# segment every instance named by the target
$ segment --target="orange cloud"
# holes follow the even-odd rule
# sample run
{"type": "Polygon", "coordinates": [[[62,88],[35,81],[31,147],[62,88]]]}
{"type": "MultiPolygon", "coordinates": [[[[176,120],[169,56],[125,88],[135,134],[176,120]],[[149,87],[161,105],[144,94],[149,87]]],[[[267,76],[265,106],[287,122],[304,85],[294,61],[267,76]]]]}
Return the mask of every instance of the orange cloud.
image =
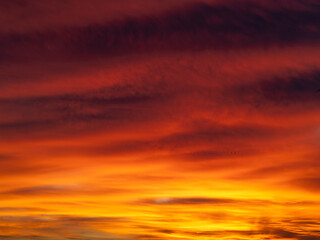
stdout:
{"type": "Polygon", "coordinates": [[[24,240],[115,239],[131,240],[158,239],[284,239],[307,240],[319,239],[320,213],[319,182],[320,94],[319,4],[315,1],[215,1],[211,0],[165,1],[91,1],[57,0],[50,3],[36,0],[0,2],[0,12],[4,20],[0,25],[0,164],[0,239],[24,240]]]}

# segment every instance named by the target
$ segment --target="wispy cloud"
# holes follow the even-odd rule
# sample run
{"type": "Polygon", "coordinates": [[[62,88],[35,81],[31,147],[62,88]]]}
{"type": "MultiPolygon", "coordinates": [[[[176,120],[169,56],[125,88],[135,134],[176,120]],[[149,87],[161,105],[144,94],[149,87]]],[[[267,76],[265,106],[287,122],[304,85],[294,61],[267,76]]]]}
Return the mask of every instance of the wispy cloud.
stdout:
{"type": "Polygon", "coordinates": [[[320,6],[318,0],[244,0],[153,0],[108,0],[67,0],[63,1],[14,0],[6,2],[0,1],[0,134],[0,239],[24,240],[119,239],[129,240],[168,239],[281,239],[310,240],[319,239],[319,161],[320,45],[320,6]]]}

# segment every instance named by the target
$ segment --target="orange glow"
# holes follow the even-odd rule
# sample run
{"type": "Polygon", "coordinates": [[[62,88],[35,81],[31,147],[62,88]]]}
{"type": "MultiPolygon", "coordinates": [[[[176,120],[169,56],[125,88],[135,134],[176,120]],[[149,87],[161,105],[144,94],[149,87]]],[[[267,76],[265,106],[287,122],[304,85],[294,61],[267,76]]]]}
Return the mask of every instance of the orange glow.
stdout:
{"type": "Polygon", "coordinates": [[[319,146],[320,140],[320,10],[317,1],[269,1],[233,1],[202,0],[146,1],[126,0],[121,4],[117,1],[94,0],[90,1],[47,1],[28,0],[0,2],[0,14],[4,17],[0,27],[0,155],[0,239],[13,240],[118,240],[156,240],[223,239],[228,240],[275,239],[320,240],[320,158],[319,146]]]}

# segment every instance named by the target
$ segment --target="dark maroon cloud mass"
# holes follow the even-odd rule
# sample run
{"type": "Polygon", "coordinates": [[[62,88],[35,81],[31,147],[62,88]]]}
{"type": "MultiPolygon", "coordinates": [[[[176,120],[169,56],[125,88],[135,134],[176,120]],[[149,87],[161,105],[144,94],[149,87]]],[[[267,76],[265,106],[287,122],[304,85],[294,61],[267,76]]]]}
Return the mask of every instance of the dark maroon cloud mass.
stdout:
{"type": "Polygon", "coordinates": [[[0,240],[148,240],[265,239],[320,240],[320,177],[320,2],[315,0],[91,0],[0,0],[0,240]]]}
{"type": "MultiPolygon", "coordinates": [[[[187,3],[168,10],[150,15],[125,16],[117,20],[102,22],[89,22],[85,25],[60,25],[53,27],[49,25],[48,29],[33,29],[27,32],[8,32],[2,33],[0,44],[3,53],[2,60],[6,61],[16,59],[29,59],[30,55],[36,59],[89,58],[107,55],[108,57],[128,54],[158,51],[175,51],[235,48],[293,44],[303,42],[312,44],[319,39],[320,8],[317,2],[302,4],[301,8],[293,6],[299,5],[299,1],[274,3],[274,6],[264,6],[266,1],[256,2],[236,2],[232,4],[197,2],[187,3]]],[[[28,1],[23,3],[29,7],[30,14],[39,8],[39,1],[31,1],[29,6],[28,1]]],[[[57,6],[49,4],[48,8],[60,7],[57,0],[57,6]]],[[[3,6],[10,9],[14,3],[3,6]]],[[[107,7],[105,12],[109,12],[107,7]]]]}

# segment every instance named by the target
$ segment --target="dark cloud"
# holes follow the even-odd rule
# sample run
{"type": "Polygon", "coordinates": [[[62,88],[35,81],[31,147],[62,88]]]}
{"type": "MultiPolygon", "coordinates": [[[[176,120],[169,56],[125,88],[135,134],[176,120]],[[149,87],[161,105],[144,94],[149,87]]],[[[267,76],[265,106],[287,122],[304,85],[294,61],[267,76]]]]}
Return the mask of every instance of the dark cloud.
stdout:
{"type": "Polygon", "coordinates": [[[146,89],[139,88],[139,86],[129,85],[114,85],[114,86],[103,88],[82,93],[76,93],[64,94],[49,96],[24,97],[20,98],[7,98],[0,99],[0,103],[2,107],[9,106],[13,107],[17,106],[24,107],[48,107],[53,104],[58,105],[62,105],[66,106],[73,105],[88,106],[104,105],[102,106],[113,105],[134,104],[148,102],[157,99],[161,97],[159,93],[147,92],[147,86],[146,89]]]}
{"type": "Polygon", "coordinates": [[[318,240],[320,239],[320,235],[319,235],[316,233],[313,234],[312,231],[306,234],[292,231],[287,230],[280,228],[273,227],[269,227],[256,232],[259,234],[267,234],[279,239],[284,239],[282,238],[288,239],[307,240],[318,240]]]}
{"type": "Polygon", "coordinates": [[[193,141],[202,142],[212,142],[217,141],[228,138],[236,139],[237,138],[252,138],[267,137],[275,133],[274,129],[268,127],[260,126],[251,126],[241,125],[237,126],[235,125],[231,126],[219,124],[212,124],[212,126],[202,128],[201,126],[193,131],[188,131],[181,133],[179,133],[163,138],[162,142],[175,143],[183,142],[185,144],[193,141]]]}
{"type": "Polygon", "coordinates": [[[218,159],[235,158],[239,157],[240,158],[246,156],[252,156],[258,154],[259,151],[256,149],[246,149],[244,146],[244,149],[240,147],[240,149],[235,148],[231,149],[217,150],[203,150],[191,152],[184,153],[176,156],[178,159],[182,159],[185,161],[189,160],[190,161],[206,161],[218,159]]]}
{"type": "Polygon", "coordinates": [[[212,236],[216,237],[229,236],[233,236],[235,235],[245,237],[265,237],[262,239],[286,239],[307,240],[319,240],[320,236],[315,233],[310,232],[309,234],[304,234],[296,232],[290,231],[281,228],[271,227],[267,227],[269,228],[264,228],[260,230],[237,230],[219,231],[185,232],[182,233],[193,236],[212,236]]]}
{"type": "Polygon", "coordinates": [[[133,236],[136,238],[134,239],[145,240],[164,240],[165,238],[160,237],[156,235],[146,234],[137,234],[133,236]]]}
{"type": "Polygon", "coordinates": [[[19,223],[38,223],[45,222],[49,222],[53,219],[51,217],[39,216],[40,215],[32,216],[15,216],[3,215],[5,216],[0,216],[0,222],[2,224],[4,222],[8,223],[12,222],[19,223]]]}
{"type": "Polygon", "coordinates": [[[47,240],[56,239],[67,240],[71,239],[86,240],[84,239],[103,240],[111,239],[128,240],[132,237],[115,235],[104,231],[95,230],[90,226],[92,225],[100,223],[111,225],[115,223],[124,221],[124,218],[108,217],[86,217],[71,215],[57,215],[41,214],[43,215],[23,216],[0,216],[0,228],[5,226],[7,231],[22,229],[28,229],[27,234],[29,235],[14,235],[6,237],[5,235],[0,236],[6,239],[19,239],[23,240],[27,239],[34,240],[40,239],[47,240]],[[15,226],[11,226],[11,222],[15,224],[15,226]]]}
{"type": "Polygon", "coordinates": [[[250,205],[269,204],[273,203],[271,201],[257,200],[248,200],[221,198],[212,198],[192,197],[186,198],[166,197],[161,197],[163,198],[147,199],[141,200],[136,203],[140,203],[147,204],[168,205],[186,205],[209,204],[218,205],[231,204],[250,205]]]}
{"type": "MultiPolygon", "coordinates": [[[[5,118],[0,122],[1,137],[5,140],[19,138],[58,138],[83,134],[96,131],[116,131],[125,127],[129,128],[134,126],[155,123],[159,120],[167,119],[174,121],[174,114],[189,115],[182,110],[188,107],[184,104],[179,111],[181,99],[188,97],[194,97],[194,103],[203,108],[202,102],[209,104],[206,108],[207,112],[211,106],[213,111],[219,111],[236,106],[240,107],[249,103],[253,107],[258,108],[260,113],[281,110],[288,107],[283,113],[301,111],[305,109],[305,103],[309,106],[309,111],[316,108],[320,98],[313,90],[319,83],[319,73],[317,71],[310,73],[301,73],[291,77],[278,77],[274,79],[260,81],[250,84],[244,84],[226,87],[220,95],[216,93],[212,94],[212,87],[201,87],[194,83],[194,87],[177,82],[173,82],[171,87],[163,81],[157,82],[140,83],[128,85],[117,85],[79,93],[58,94],[51,96],[41,96],[0,99],[0,113],[4,113],[5,118]],[[204,93],[196,96],[195,92],[204,93]],[[211,94],[207,95],[208,90],[211,94]]],[[[228,129],[214,127],[200,130],[173,135],[158,141],[157,146],[166,145],[173,145],[183,141],[185,145],[192,141],[203,142],[211,142],[215,139],[245,137],[250,139],[271,136],[279,130],[259,126],[235,127],[228,129]]],[[[232,155],[232,151],[237,155],[249,154],[246,150],[240,149],[221,152],[217,149],[209,149],[198,151],[199,158],[205,155],[232,155]]],[[[141,142],[142,145],[152,145],[152,143],[141,142]]],[[[122,143],[124,148],[132,143],[122,143]]],[[[193,153],[189,153],[191,158],[193,153]]]]}
{"type": "MultiPolygon", "coordinates": [[[[319,205],[319,202],[309,201],[297,201],[281,202],[265,200],[257,199],[244,199],[222,198],[214,198],[192,197],[181,198],[173,197],[160,197],[162,198],[147,199],[143,199],[136,202],[137,203],[145,204],[168,205],[199,205],[203,204],[216,205],[233,205],[238,207],[242,206],[243,208],[253,206],[272,206],[270,205],[279,206],[315,206],[319,205]]],[[[224,219],[228,217],[228,214],[219,212],[217,213],[205,213],[205,219],[213,219],[215,220],[220,219],[224,219]]]]}
{"type": "Polygon", "coordinates": [[[48,209],[38,208],[21,207],[0,207],[0,212],[35,212],[48,211],[48,209]]]}
{"type": "Polygon", "coordinates": [[[17,240],[89,240],[194,238],[239,239],[281,239],[312,240],[319,239],[319,217],[291,218],[290,214],[306,216],[320,205],[315,200],[320,184],[317,172],[320,168],[314,152],[317,141],[320,75],[317,56],[320,33],[320,5],[318,0],[244,0],[158,0],[153,1],[135,0],[58,0],[49,2],[38,0],[14,0],[5,2],[0,0],[0,57],[0,140],[2,149],[0,155],[1,199],[11,203],[0,208],[0,239],[17,240]],[[255,217],[279,211],[268,223],[256,223],[255,217]],[[90,215],[49,215],[49,213],[76,211],[90,215]],[[133,233],[130,237],[114,235],[100,230],[133,233]],[[83,184],[58,184],[65,176],[69,182],[89,181],[83,184]],[[216,198],[207,192],[210,186],[216,194],[216,198]],[[314,195],[300,195],[299,189],[314,195]],[[241,199],[247,197],[258,196],[262,199],[241,199]],[[280,192],[284,186],[289,192],[280,192]],[[21,201],[29,204],[14,205],[21,201]],[[233,192],[238,196],[232,196],[226,192],[233,192]],[[98,211],[100,216],[91,216],[98,211]]]}
{"type": "Polygon", "coordinates": [[[121,222],[126,220],[125,218],[115,217],[93,217],[69,216],[62,216],[58,218],[58,221],[72,222],[93,223],[99,223],[116,222],[121,222]]]}
{"type": "Polygon", "coordinates": [[[0,239],[7,240],[68,240],[67,238],[61,237],[42,236],[24,235],[0,235],[0,239]]]}
{"type": "MultiPolygon", "coordinates": [[[[159,198],[157,199],[151,200],[150,203],[159,204],[170,204],[168,205],[175,204],[218,204],[228,204],[233,203],[238,201],[231,199],[209,198],[159,198]]],[[[145,202],[148,203],[148,201],[145,202]]]]}
{"type": "Polygon", "coordinates": [[[174,1],[164,0],[158,1],[158,0],[147,2],[140,0],[133,1],[129,0],[124,0],[120,2],[113,0],[106,1],[102,0],[93,0],[89,2],[85,0],[58,0],[51,2],[45,2],[37,0],[14,0],[10,1],[0,1],[0,12],[4,21],[5,22],[0,24],[1,32],[25,32],[38,30],[39,31],[46,29],[53,29],[65,26],[86,26],[96,22],[106,22],[125,18],[129,16],[150,16],[187,3],[196,1],[198,0],[180,0],[174,1]]]}
{"type": "Polygon", "coordinates": [[[12,155],[0,154],[0,162],[3,161],[9,161],[17,159],[16,158],[16,156],[12,155]]]}
{"type": "Polygon", "coordinates": [[[166,229],[158,229],[157,232],[167,234],[173,234],[176,232],[174,230],[166,229]]]}
{"type": "Polygon", "coordinates": [[[301,172],[301,168],[302,169],[306,172],[315,171],[320,168],[320,163],[310,160],[303,160],[301,161],[293,162],[285,164],[276,165],[268,167],[260,168],[249,171],[242,173],[237,174],[232,176],[231,179],[244,180],[252,179],[256,180],[268,178],[273,178],[277,176],[282,176],[284,173],[289,174],[287,173],[292,173],[301,172]]]}
{"type": "Polygon", "coordinates": [[[51,58],[62,57],[76,57],[103,54],[111,55],[125,53],[150,51],[158,49],[171,49],[175,51],[185,49],[196,50],[206,48],[219,48],[233,46],[243,46],[266,45],[271,43],[282,44],[288,44],[300,41],[316,41],[320,38],[319,31],[319,6],[309,6],[307,1],[305,8],[293,9],[291,7],[274,3],[276,8],[272,9],[256,3],[246,3],[226,5],[211,5],[203,3],[198,3],[185,8],[181,8],[158,17],[133,18],[104,25],[100,24],[83,27],[64,28],[57,31],[37,32],[26,34],[13,34],[3,36],[0,41],[0,48],[7,59],[21,57],[26,57],[31,54],[33,58],[42,58],[46,56],[51,58]],[[22,51],[24,55],[20,56],[22,51]]]}
{"type": "MultiPolygon", "coordinates": [[[[151,147],[151,149],[174,149],[176,150],[194,146],[196,142],[198,146],[206,146],[207,144],[220,143],[224,141],[229,142],[240,140],[244,143],[244,139],[258,140],[262,138],[268,138],[277,133],[274,129],[262,126],[235,126],[228,126],[220,124],[212,124],[211,126],[205,127],[200,126],[199,128],[185,130],[184,132],[180,132],[167,136],[161,138],[155,141],[145,142],[140,143],[145,147],[151,147]]],[[[213,151],[203,151],[202,153],[203,157],[211,155],[211,157],[219,155],[220,154],[213,151]]],[[[135,142],[129,143],[129,147],[132,143],[132,149],[139,150],[139,144],[135,144],[135,142]]],[[[201,151],[198,152],[199,157],[201,157],[201,151]]],[[[122,143],[123,147],[127,145],[122,143]]],[[[197,151],[193,154],[197,155],[197,151]]]]}
{"type": "Polygon", "coordinates": [[[97,130],[102,128],[108,130],[119,127],[131,122],[144,122],[157,114],[161,114],[161,111],[156,111],[157,106],[167,98],[156,92],[149,92],[136,86],[113,86],[108,88],[91,91],[80,94],[69,94],[49,96],[8,99],[0,99],[0,111],[6,114],[10,121],[3,120],[0,122],[1,136],[7,139],[23,136],[27,136],[36,138],[65,136],[71,133],[78,133],[97,130]]]}
{"type": "Polygon", "coordinates": [[[320,178],[316,177],[310,177],[308,178],[302,178],[294,179],[290,181],[289,180],[289,184],[297,187],[303,190],[314,192],[319,192],[320,190],[320,178]]]}
{"type": "Polygon", "coordinates": [[[308,110],[309,111],[316,109],[320,101],[320,97],[316,94],[316,90],[320,85],[320,71],[311,71],[313,72],[298,73],[286,76],[276,76],[275,78],[262,80],[249,84],[243,84],[232,88],[230,93],[230,89],[224,90],[223,94],[232,94],[231,98],[237,98],[234,100],[245,104],[249,103],[253,107],[267,112],[280,110],[286,108],[285,113],[291,112],[295,113],[308,110]],[[308,107],[306,110],[306,104],[308,107]]]}
{"type": "MultiPolygon", "coordinates": [[[[26,138],[57,138],[78,135],[96,131],[114,131],[139,125],[156,123],[160,120],[168,119],[174,120],[174,113],[179,114],[176,109],[179,104],[178,98],[188,94],[183,92],[187,87],[182,87],[181,93],[161,82],[159,83],[152,83],[144,86],[140,84],[128,86],[122,86],[116,85],[111,87],[88,91],[80,94],[66,94],[50,96],[15,98],[0,98],[0,106],[10,120],[0,123],[1,137],[5,139],[26,138]]],[[[158,140],[144,141],[122,142],[119,146],[115,144],[110,151],[120,151],[127,152],[150,148],[178,148],[183,145],[193,145],[194,140],[200,144],[216,142],[228,138],[238,139],[242,138],[255,139],[272,137],[276,133],[275,129],[262,126],[226,126],[213,124],[213,126],[203,126],[199,129],[192,130],[171,135],[158,140]]],[[[247,154],[242,150],[221,151],[211,148],[194,153],[200,157],[206,155],[232,155],[233,151],[235,155],[247,154]]],[[[103,152],[103,148],[96,148],[96,153],[103,152]]],[[[108,146],[104,151],[108,153],[108,146]]]]}
{"type": "Polygon", "coordinates": [[[61,172],[65,171],[69,171],[72,169],[69,167],[64,166],[59,166],[52,164],[53,165],[40,164],[36,164],[28,163],[29,159],[27,157],[20,159],[16,159],[12,161],[3,162],[1,166],[0,173],[3,176],[12,176],[16,177],[19,175],[29,176],[34,175],[49,174],[61,172]]]}
{"type": "Polygon", "coordinates": [[[116,239],[123,240],[133,240],[133,238],[132,237],[128,237],[118,236],[102,232],[94,231],[88,231],[79,229],[79,235],[74,236],[70,237],[54,236],[50,236],[30,235],[0,235],[0,239],[9,240],[71,240],[69,239],[76,240],[88,240],[86,239],[95,240],[112,240],[116,239]],[[81,232],[82,230],[82,235],[80,234],[81,232]]]}
{"type": "MultiPolygon", "coordinates": [[[[254,238],[273,239],[283,239],[310,240],[314,240],[319,239],[320,235],[317,231],[313,231],[311,230],[306,233],[302,233],[302,231],[295,231],[289,230],[283,227],[271,226],[274,224],[278,224],[274,222],[270,223],[261,223],[257,226],[254,226],[258,229],[248,230],[227,230],[223,231],[219,230],[197,231],[193,231],[187,230],[183,228],[174,229],[165,229],[146,226],[138,226],[152,232],[170,235],[171,234],[177,234],[182,236],[191,237],[189,236],[196,237],[203,237],[201,236],[219,238],[232,237],[232,239],[238,239],[249,238],[256,237],[254,238]]],[[[300,230],[307,226],[300,225],[300,230]]]]}
{"type": "MultiPolygon", "coordinates": [[[[43,215],[25,216],[0,216],[0,221],[3,222],[18,222],[22,223],[35,222],[46,222],[67,223],[78,222],[81,223],[86,223],[112,222],[121,222],[126,221],[126,218],[114,217],[87,217],[71,215],[59,215],[41,214],[43,215]]],[[[22,211],[30,209],[31,208],[25,208],[18,210],[20,209],[8,208],[17,211],[22,211]]]]}
{"type": "Polygon", "coordinates": [[[228,204],[238,202],[237,200],[232,199],[212,198],[178,198],[162,197],[164,198],[148,199],[138,201],[138,203],[148,204],[167,205],[180,205],[199,204],[228,204]]]}
{"type": "Polygon", "coordinates": [[[316,219],[308,218],[298,218],[294,219],[286,219],[282,221],[287,224],[289,223],[293,226],[298,225],[304,227],[315,227],[317,228],[320,224],[319,219],[315,218],[316,219]]]}
{"type": "Polygon", "coordinates": [[[68,185],[40,185],[11,189],[6,191],[2,191],[0,194],[3,198],[22,197],[34,197],[49,196],[53,197],[58,196],[85,196],[102,195],[106,195],[115,194],[134,191],[126,188],[106,188],[100,189],[89,187],[91,186],[76,184],[70,184],[68,185]]]}
{"type": "Polygon", "coordinates": [[[22,195],[29,195],[48,194],[53,194],[64,193],[67,191],[73,190],[78,187],[76,187],[60,185],[44,185],[40,186],[35,186],[23,188],[20,188],[4,192],[5,194],[22,195]]]}
{"type": "Polygon", "coordinates": [[[263,150],[263,146],[252,146],[252,142],[261,143],[268,140],[288,135],[291,133],[280,129],[264,126],[240,126],[242,125],[227,126],[213,123],[210,126],[192,127],[180,132],[174,133],[166,136],[149,139],[135,140],[123,140],[105,143],[100,143],[93,146],[65,147],[56,147],[49,150],[53,154],[60,155],[77,154],[89,156],[110,156],[140,154],[150,155],[154,156],[158,154],[160,156],[164,154],[175,159],[175,162],[187,162],[200,161],[204,162],[214,160],[230,158],[240,158],[246,156],[251,156],[259,153],[263,150]]]}

